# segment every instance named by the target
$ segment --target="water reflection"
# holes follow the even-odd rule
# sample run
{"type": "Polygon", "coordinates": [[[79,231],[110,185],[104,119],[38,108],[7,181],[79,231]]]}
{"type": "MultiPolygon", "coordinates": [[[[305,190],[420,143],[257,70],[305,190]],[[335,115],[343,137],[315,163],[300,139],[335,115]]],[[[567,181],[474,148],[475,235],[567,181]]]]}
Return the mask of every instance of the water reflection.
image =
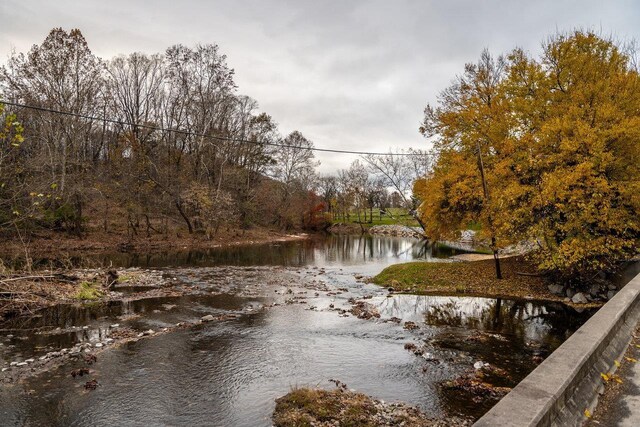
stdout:
{"type": "Polygon", "coordinates": [[[258,266],[273,265],[298,267],[312,265],[319,266],[356,265],[372,263],[387,263],[415,260],[441,260],[464,251],[426,241],[412,238],[361,235],[329,235],[304,240],[272,244],[240,246],[194,251],[177,251],[148,254],[128,254],[120,253],[104,255],[95,259],[103,264],[111,263],[115,266],[126,267],[146,267],[155,268],[162,267],[234,265],[239,266],[258,266]]]}

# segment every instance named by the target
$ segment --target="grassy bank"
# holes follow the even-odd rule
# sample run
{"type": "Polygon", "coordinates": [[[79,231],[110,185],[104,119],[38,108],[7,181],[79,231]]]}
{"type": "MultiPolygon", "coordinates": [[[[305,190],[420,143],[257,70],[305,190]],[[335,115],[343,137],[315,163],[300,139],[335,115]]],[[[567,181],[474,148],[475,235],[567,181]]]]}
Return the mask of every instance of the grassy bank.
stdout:
{"type": "Polygon", "coordinates": [[[334,223],[351,224],[359,224],[361,223],[367,226],[384,225],[403,225],[413,227],[419,226],[418,222],[414,218],[407,209],[399,208],[389,208],[381,213],[380,208],[374,208],[372,211],[366,210],[366,221],[363,209],[360,213],[360,222],[358,222],[358,217],[357,212],[351,211],[349,217],[338,217],[333,221],[334,223]]]}
{"type": "Polygon", "coordinates": [[[493,259],[470,262],[437,263],[429,262],[412,262],[390,266],[373,278],[373,282],[379,285],[391,287],[396,291],[402,291],[438,295],[464,295],[509,298],[530,298],[562,302],[563,298],[550,293],[547,288],[547,283],[543,277],[531,275],[536,273],[535,267],[529,263],[522,257],[501,258],[501,266],[503,279],[498,280],[495,274],[494,263],[493,259]]]}

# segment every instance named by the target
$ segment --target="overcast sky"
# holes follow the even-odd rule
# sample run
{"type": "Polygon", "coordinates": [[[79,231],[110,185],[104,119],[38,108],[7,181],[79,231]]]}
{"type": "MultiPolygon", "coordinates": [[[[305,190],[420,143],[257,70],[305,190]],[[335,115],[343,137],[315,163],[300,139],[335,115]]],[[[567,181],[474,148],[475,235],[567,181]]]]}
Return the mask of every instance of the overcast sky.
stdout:
{"type": "MultiPolygon", "coordinates": [[[[629,1],[396,1],[299,0],[283,1],[252,0],[206,1],[167,0],[127,1],[0,0],[0,54],[3,62],[12,49],[25,52],[31,45],[42,42],[52,27],[80,28],[94,53],[106,60],[118,53],[161,52],[173,44],[217,43],[235,71],[240,93],[253,97],[279,123],[282,134],[298,129],[319,147],[355,150],[387,151],[391,148],[427,148],[427,144],[417,131],[425,104],[436,102],[436,96],[468,62],[475,61],[485,46],[493,53],[503,53],[518,45],[535,54],[543,39],[557,30],[569,30],[577,27],[593,29],[620,39],[640,39],[640,3],[629,1]]],[[[322,172],[328,173],[347,166],[356,156],[317,153],[322,172]]]]}

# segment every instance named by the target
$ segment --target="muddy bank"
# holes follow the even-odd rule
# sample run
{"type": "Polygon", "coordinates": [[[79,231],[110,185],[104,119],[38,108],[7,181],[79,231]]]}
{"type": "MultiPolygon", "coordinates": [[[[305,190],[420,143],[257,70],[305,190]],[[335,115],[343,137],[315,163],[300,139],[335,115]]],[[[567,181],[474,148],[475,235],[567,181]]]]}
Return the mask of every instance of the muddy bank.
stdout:
{"type": "MultiPolygon", "coordinates": [[[[40,257],[48,257],[64,261],[65,256],[101,253],[126,252],[152,252],[181,249],[205,249],[239,245],[292,241],[308,238],[310,234],[302,233],[284,233],[280,231],[261,228],[255,228],[246,230],[236,229],[223,230],[218,234],[209,239],[202,235],[180,233],[141,235],[131,237],[121,233],[106,233],[102,231],[89,231],[81,237],[76,237],[68,234],[42,231],[31,236],[27,249],[31,258],[40,257]]],[[[5,239],[0,249],[0,257],[11,262],[12,259],[23,258],[25,253],[25,248],[18,239],[5,239]]]]}
{"type": "Polygon", "coordinates": [[[298,388],[276,400],[276,407],[272,417],[274,425],[278,427],[290,427],[309,426],[326,427],[343,426],[363,427],[386,426],[427,427],[470,426],[472,421],[454,417],[446,420],[438,419],[431,419],[417,408],[401,403],[388,403],[348,389],[347,385],[337,380],[329,380],[337,385],[337,389],[328,391],[323,389],[298,388]]]}
{"type": "Polygon", "coordinates": [[[147,297],[158,296],[180,295],[182,291],[167,287],[167,284],[159,271],[145,271],[138,269],[70,269],[62,271],[54,271],[44,270],[29,273],[25,272],[0,275],[0,323],[10,318],[25,315],[30,315],[39,310],[57,304],[69,304],[85,302],[103,303],[124,298],[121,290],[133,287],[145,292],[147,297]]]}

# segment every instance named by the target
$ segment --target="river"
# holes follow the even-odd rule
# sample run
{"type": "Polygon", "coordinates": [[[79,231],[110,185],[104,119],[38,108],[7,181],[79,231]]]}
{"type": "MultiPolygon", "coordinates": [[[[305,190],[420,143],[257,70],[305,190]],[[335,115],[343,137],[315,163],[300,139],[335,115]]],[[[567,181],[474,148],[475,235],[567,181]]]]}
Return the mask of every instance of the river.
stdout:
{"type": "Polygon", "coordinates": [[[476,402],[442,388],[441,384],[473,370],[476,361],[486,362],[508,373],[496,385],[512,387],[536,366],[535,359],[547,356],[591,316],[558,304],[485,298],[388,295],[386,290],[358,279],[375,274],[391,263],[410,261],[443,262],[457,250],[432,246],[411,238],[331,236],[310,240],[192,252],[145,255],[116,254],[100,257],[118,266],[153,269],[178,286],[189,286],[198,290],[197,294],[84,306],[66,305],[51,307],[34,318],[15,320],[0,326],[0,366],[86,341],[93,342],[103,339],[114,322],[140,330],[153,329],[157,331],[180,322],[193,322],[208,314],[231,314],[230,319],[172,331],[101,352],[91,372],[101,385],[95,390],[85,391],[80,380],[70,377],[70,365],[46,372],[17,385],[0,385],[0,425],[152,426],[157,425],[269,426],[275,399],[298,386],[332,387],[328,379],[337,379],[356,390],[386,401],[401,401],[416,405],[433,418],[459,415],[476,418],[488,410],[493,402],[476,402]],[[364,299],[380,311],[380,319],[361,320],[338,310],[350,308],[349,298],[364,299]],[[419,357],[404,349],[406,343],[416,343],[427,350],[419,357]],[[417,323],[419,330],[407,330],[394,318],[417,323]]]}

